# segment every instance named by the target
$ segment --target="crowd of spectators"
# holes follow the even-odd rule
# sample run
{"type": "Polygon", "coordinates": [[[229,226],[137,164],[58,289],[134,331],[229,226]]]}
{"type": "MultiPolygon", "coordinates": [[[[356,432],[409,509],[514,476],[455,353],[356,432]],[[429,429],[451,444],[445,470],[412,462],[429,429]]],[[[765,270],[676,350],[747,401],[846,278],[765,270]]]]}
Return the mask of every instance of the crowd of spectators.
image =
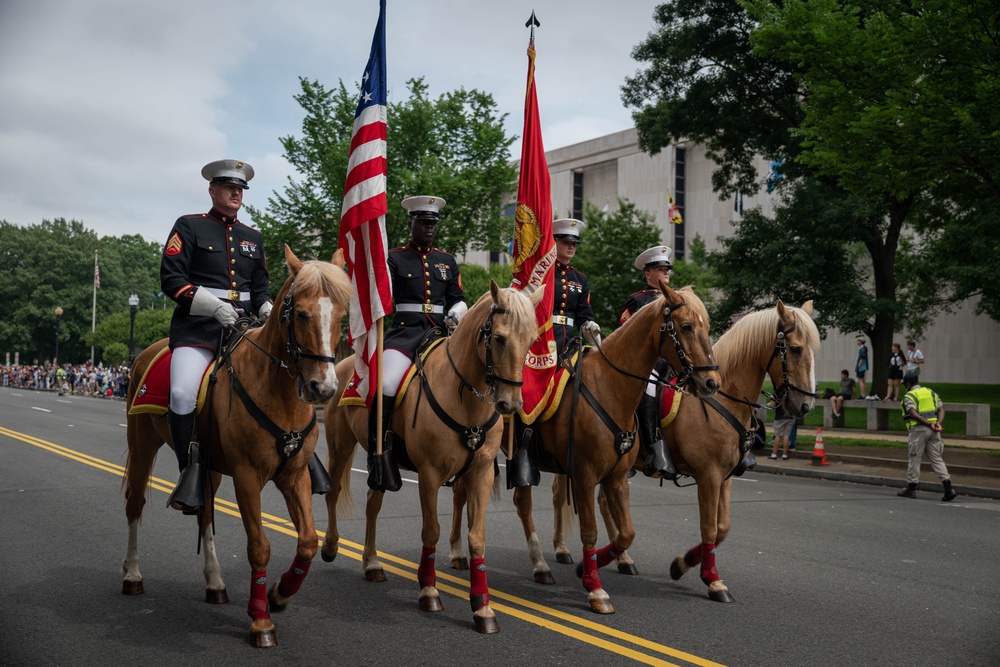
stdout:
{"type": "Polygon", "coordinates": [[[95,366],[89,363],[81,364],[64,364],[58,367],[54,363],[44,364],[0,366],[0,379],[2,386],[41,391],[55,391],[62,395],[70,395],[109,398],[124,398],[129,380],[129,366],[123,365],[105,368],[102,363],[95,366]]]}

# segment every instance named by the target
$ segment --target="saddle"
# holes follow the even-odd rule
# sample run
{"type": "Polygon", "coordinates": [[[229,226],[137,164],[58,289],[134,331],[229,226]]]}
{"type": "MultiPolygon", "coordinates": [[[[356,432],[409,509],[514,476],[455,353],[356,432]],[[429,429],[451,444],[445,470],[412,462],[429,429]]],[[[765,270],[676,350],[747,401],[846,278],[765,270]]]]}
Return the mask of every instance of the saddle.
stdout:
{"type": "MultiPolygon", "coordinates": [[[[150,414],[163,415],[167,413],[170,388],[170,365],[172,358],[172,352],[168,347],[164,347],[154,358],[147,367],[140,381],[138,390],[129,409],[128,414],[150,414]]],[[[196,410],[199,414],[205,403],[208,393],[209,377],[214,366],[214,362],[205,369],[199,389],[196,410]]]]}

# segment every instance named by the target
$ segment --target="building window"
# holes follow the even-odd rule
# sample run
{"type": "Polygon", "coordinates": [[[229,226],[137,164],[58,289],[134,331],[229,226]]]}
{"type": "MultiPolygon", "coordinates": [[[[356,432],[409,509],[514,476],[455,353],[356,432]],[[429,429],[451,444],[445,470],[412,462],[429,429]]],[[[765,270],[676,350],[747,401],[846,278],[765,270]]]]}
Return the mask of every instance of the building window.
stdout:
{"type": "Polygon", "coordinates": [[[741,192],[737,192],[734,201],[734,211],[741,217],[743,213],[743,196],[741,192]]]}
{"type": "Polygon", "coordinates": [[[682,220],[680,224],[672,225],[674,232],[674,241],[673,252],[676,259],[683,260],[685,253],[685,230],[687,217],[685,207],[686,148],[677,146],[675,150],[675,168],[674,197],[675,203],[681,215],[682,220]]]}
{"type": "Polygon", "coordinates": [[[584,191],[584,172],[573,172],[573,187],[572,210],[572,217],[583,221],[584,191]]]}

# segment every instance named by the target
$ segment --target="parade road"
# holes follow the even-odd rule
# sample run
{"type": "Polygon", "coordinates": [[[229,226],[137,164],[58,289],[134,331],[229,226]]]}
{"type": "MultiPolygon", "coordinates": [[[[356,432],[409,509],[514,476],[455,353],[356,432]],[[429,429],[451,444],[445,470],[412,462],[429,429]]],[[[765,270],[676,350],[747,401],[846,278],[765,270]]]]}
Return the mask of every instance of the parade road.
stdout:
{"type": "MultiPolygon", "coordinates": [[[[540,537],[557,582],[553,587],[534,584],[524,539],[510,495],[491,503],[487,517],[487,562],[492,603],[502,632],[484,637],[474,631],[468,596],[468,573],[449,570],[447,537],[451,511],[451,491],[442,489],[439,505],[443,537],[438,546],[438,582],[445,610],[436,614],[417,610],[416,567],[420,552],[420,514],[415,483],[387,496],[379,525],[379,550],[389,578],[387,583],[366,583],[360,569],[365,481],[363,457],[357,457],[351,487],[359,511],[341,523],[340,556],[331,564],[316,558],[305,584],[286,611],[274,615],[278,647],[254,650],[248,643],[249,566],[245,554],[245,536],[228,478],[218,492],[216,545],[231,602],[225,605],[207,605],[194,519],[164,507],[177,474],[175,457],[161,449],[138,541],[146,593],[137,597],[121,595],[121,569],[127,535],[120,482],[126,455],[124,402],[3,388],[0,394],[0,528],[3,593],[0,665],[239,665],[271,663],[311,665],[775,665],[1000,665],[1000,501],[963,497],[947,505],[926,492],[917,500],[899,499],[891,488],[753,473],[734,480],[731,535],[718,549],[717,566],[736,603],[711,602],[695,570],[675,582],[668,575],[672,558],[700,542],[695,488],[662,487],[640,476],[631,482],[632,515],[638,535],[631,550],[640,574],[626,577],[609,565],[601,577],[617,613],[605,617],[592,613],[574,566],[556,564],[551,545],[550,475],[544,475],[534,501],[540,537]]],[[[264,523],[272,547],[269,574],[273,582],[292,562],[296,540],[280,494],[269,484],[263,498],[264,523]]],[[[314,496],[316,523],[322,539],[328,517],[324,501],[314,496]]],[[[568,543],[580,561],[580,538],[571,534],[568,543]]]]}

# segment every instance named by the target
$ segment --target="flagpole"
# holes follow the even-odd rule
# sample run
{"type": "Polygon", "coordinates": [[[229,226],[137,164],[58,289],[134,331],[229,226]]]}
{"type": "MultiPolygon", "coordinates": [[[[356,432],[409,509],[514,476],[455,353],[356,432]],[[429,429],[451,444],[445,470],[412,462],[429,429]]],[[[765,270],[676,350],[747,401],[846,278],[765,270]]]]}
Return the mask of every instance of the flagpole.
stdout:
{"type": "Polygon", "coordinates": [[[376,455],[381,455],[383,452],[383,431],[382,427],[383,403],[383,369],[384,333],[384,317],[380,317],[377,321],[377,350],[376,407],[376,417],[375,426],[377,435],[376,438],[376,455]]]}
{"type": "MultiPolygon", "coordinates": [[[[95,274],[93,288],[92,322],[92,332],[96,331],[96,299],[97,281],[98,261],[98,252],[95,248],[95,274]]],[[[95,360],[95,349],[92,344],[90,359],[91,363],[93,364],[95,360]]]]}

